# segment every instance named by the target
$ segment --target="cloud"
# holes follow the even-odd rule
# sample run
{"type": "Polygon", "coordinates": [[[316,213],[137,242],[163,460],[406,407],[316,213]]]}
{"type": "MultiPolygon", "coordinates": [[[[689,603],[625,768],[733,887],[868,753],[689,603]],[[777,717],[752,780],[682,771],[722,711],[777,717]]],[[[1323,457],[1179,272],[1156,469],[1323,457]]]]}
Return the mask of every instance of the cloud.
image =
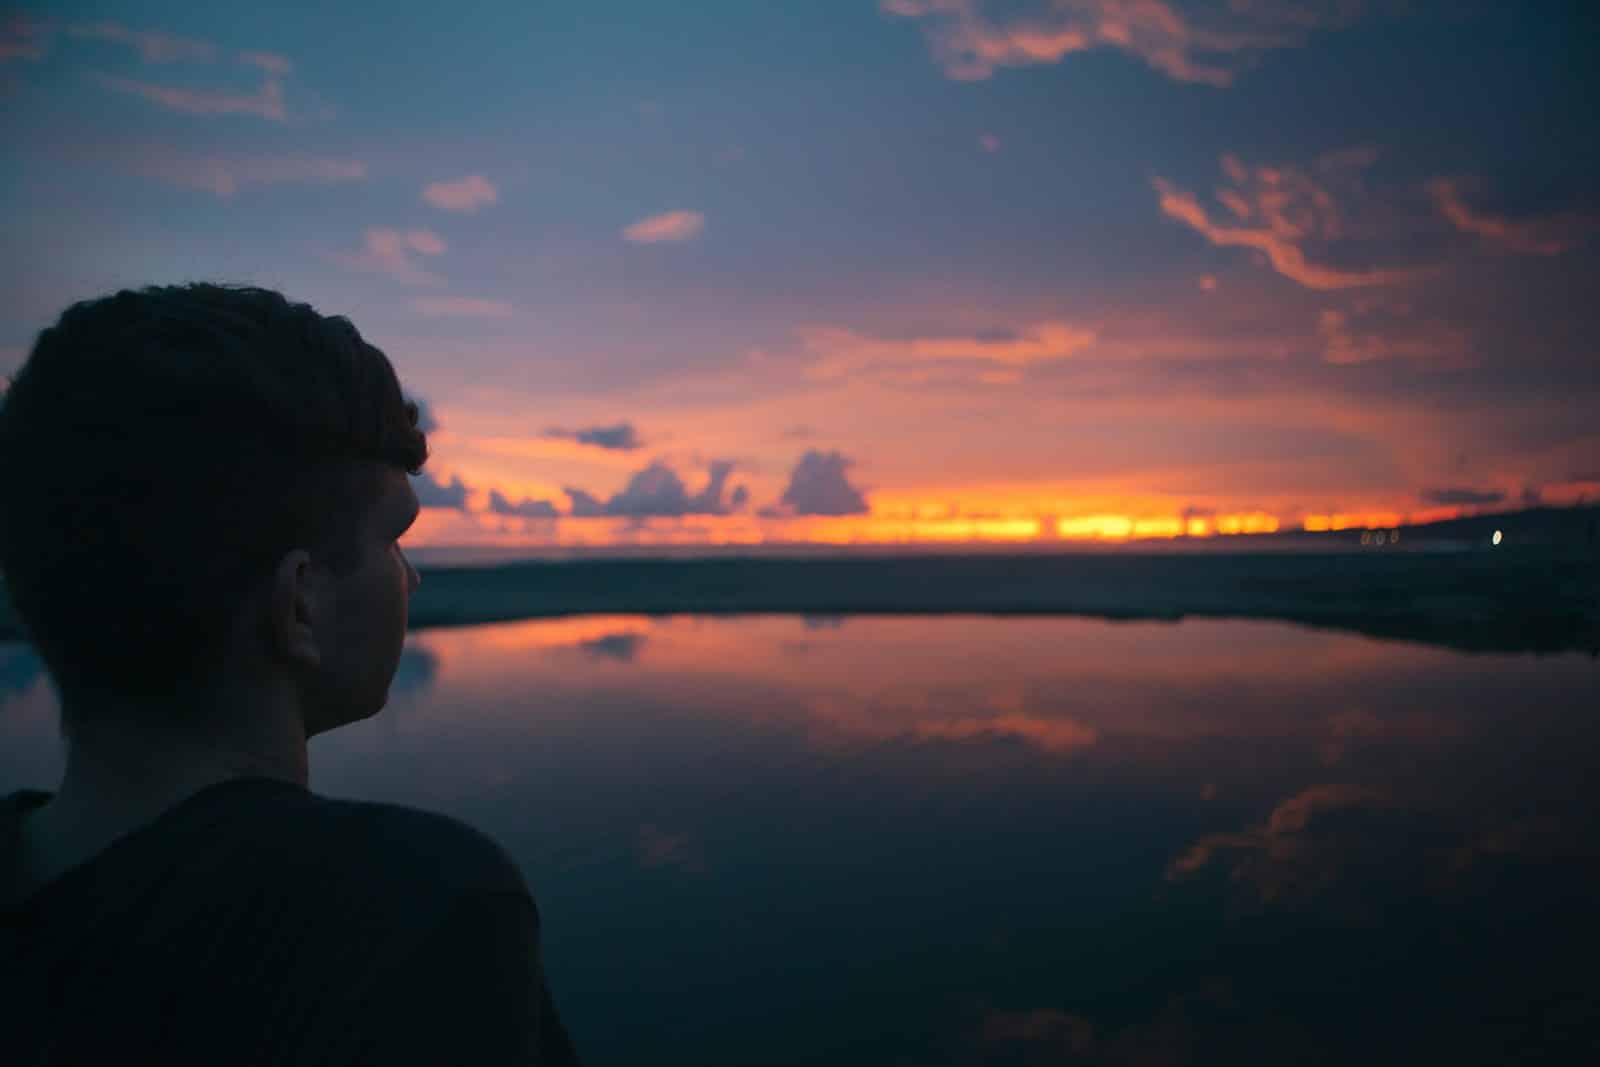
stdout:
{"type": "Polygon", "coordinates": [[[1002,145],[999,137],[991,133],[983,133],[978,139],[980,147],[986,152],[991,153],[998,152],[1002,145]]]}
{"type": "Polygon", "coordinates": [[[692,238],[700,233],[704,225],[704,216],[699,212],[677,210],[646,218],[631,224],[623,229],[622,236],[628,241],[635,243],[681,242],[692,238]]]}
{"type": "Polygon", "coordinates": [[[489,497],[489,509],[492,513],[503,516],[540,519],[557,517],[560,513],[553,503],[546,500],[529,498],[513,504],[498,489],[491,489],[489,497]]]}
{"type": "Polygon", "coordinates": [[[184,38],[158,31],[135,31],[114,22],[103,21],[94,23],[76,24],[66,27],[68,35],[77,39],[106,41],[125,45],[138,51],[144,63],[157,64],[185,61],[209,62],[216,58],[218,50],[215,45],[208,42],[184,38]]]}
{"type": "Polygon", "coordinates": [[[238,58],[242,64],[255,67],[270,75],[281,77],[289,75],[293,69],[292,61],[279,54],[262,51],[246,51],[240,53],[238,58]]]}
{"type": "Polygon", "coordinates": [[[1444,506],[1479,506],[1500,504],[1505,501],[1507,494],[1500,490],[1482,490],[1464,487],[1424,488],[1418,495],[1421,500],[1429,504],[1444,506]]]}
{"type": "Polygon", "coordinates": [[[1514,252],[1533,255],[1554,256],[1580,245],[1595,227],[1595,220],[1571,213],[1550,217],[1521,220],[1514,220],[1474,209],[1467,204],[1465,197],[1468,183],[1459,179],[1440,178],[1427,183],[1427,191],[1437,208],[1458,230],[1475,235],[1514,252]]]}
{"type": "Polygon", "coordinates": [[[807,450],[791,473],[789,484],[777,506],[763,511],[768,516],[812,515],[833,516],[864,514],[870,510],[862,491],[849,482],[848,471],[853,462],[838,451],[807,450]]]}
{"type": "MultiPolygon", "coordinates": [[[[1394,285],[1414,280],[1424,273],[1414,269],[1347,270],[1310,262],[1305,245],[1326,245],[1352,237],[1340,206],[1327,186],[1300,169],[1288,166],[1262,166],[1250,169],[1232,155],[1225,155],[1221,165],[1234,186],[1218,190],[1217,199],[1237,221],[1231,223],[1215,220],[1197,197],[1159,176],[1152,180],[1163,215],[1188,225],[1218,247],[1243,247],[1257,250],[1277,273],[1310,289],[1324,290],[1394,285]]],[[[1324,155],[1318,166],[1324,180],[1348,177],[1373,161],[1369,151],[1324,155]]]]}
{"type": "Polygon", "coordinates": [[[412,484],[421,507],[447,508],[466,512],[467,487],[458,476],[453,477],[448,485],[441,485],[430,472],[425,471],[420,474],[412,477],[412,484]]]}
{"type": "Polygon", "coordinates": [[[468,317],[501,318],[512,316],[516,309],[508,302],[490,299],[459,297],[419,298],[412,303],[413,308],[420,313],[432,317],[468,317]]]}
{"type": "Polygon", "coordinates": [[[364,233],[364,250],[357,254],[335,256],[337,261],[350,269],[385,274],[405,284],[424,285],[442,285],[443,279],[423,268],[413,253],[430,256],[442,254],[446,247],[442,239],[428,229],[401,230],[385,227],[368,227],[364,233]]]}
{"type": "Polygon", "coordinates": [[[1324,361],[1332,364],[1349,365],[1388,359],[1402,359],[1460,366],[1468,360],[1471,350],[1470,337],[1461,328],[1445,322],[1412,318],[1406,305],[1363,300],[1355,302],[1345,309],[1324,309],[1318,315],[1317,326],[1324,361]]]}
{"type": "Polygon", "coordinates": [[[16,58],[32,62],[37,61],[45,55],[49,25],[22,12],[10,12],[0,16],[0,65],[16,58]]]}
{"type": "Polygon", "coordinates": [[[232,198],[241,188],[252,185],[300,184],[327,184],[363,180],[367,175],[366,165],[360,161],[300,156],[259,157],[185,156],[146,154],[132,161],[131,169],[140,175],[181,187],[202,190],[224,200],[232,198]]]}
{"type": "Polygon", "coordinates": [[[1315,30],[1347,24],[1356,6],[1349,2],[1248,3],[1239,1],[1186,15],[1166,0],[1039,0],[1011,5],[1005,18],[989,17],[981,0],[882,0],[880,8],[889,15],[924,21],[924,31],[934,61],[950,79],[965,81],[988,79],[999,68],[1054,64],[1071,54],[1104,47],[1119,48],[1176,81],[1224,88],[1266,52],[1302,45],[1315,30]]]}
{"type": "Polygon", "coordinates": [[[743,505],[747,498],[747,493],[742,486],[735,489],[730,499],[724,499],[728,479],[736,467],[732,461],[720,460],[711,463],[706,485],[690,502],[691,513],[704,514],[724,514],[743,505]]]}
{"type": "Polygon", "coordinates": [[[257,92],[247,94],[227,91],[191,89],[163,86],[101,74],[94,77],[103,85],[116,91],[137,96],[174,111],[200,115],[251,115],[279,123],[287,120],[281,86],[276,80],[268,79],[257,92]]]}
{"type": "Polygon", "coordinates": [[[633,476],[621,492],[613,496],[606,506],[606,514],[642,516],[687,514],[689,497],[685,485],[676,473],[664,463],[658,461],[633,476]]]}
{"type": "Polygon", "coordinates": [[[576,517],[597,517],[605,514],[605,506],[603,502],[593,495],[579,488],[573,487],[563,487],[563,491],[569,496],[569,515],[576,517]]]}
{"type": "Polygon", "coordinates": [[[418,411],[417,428],[425,434],[430,434],[439,429],[439,423],[428,402],[420,397],[408,397],[417,407],[418,411]]]}
{"type": "Polygon", "coordinates": [[[1068,358],[1096,341],[1095,331],[1062,321],[1044,321],[1019,329],[1005,329],[970,335],[937,335],[903,338],[876,338],[837,328],[810,328],[801,331],[803,344],[816,358],[807,369],[808,376],[819,379],[847,378],[869,369],[907,370],[938,363],[956,362],[985,363],[1004,368],[1016,368],[1068,358]]]}
{"type": "Polygon", "coordinates": [[[605,659],[626,663],[633,662],[648,639],[648,634],[637,632],[620,632],[583,640],[577,646],[581,651],[592,658],[605,659]]]}
{"type": "Polygon", "coordinates": [[[1292,893],[1324,889],[1336,879],[1358,849],[1372,847],[1366,826],[1352,832],[1343,813],[1382,810],[1394,806],[1384,792],[1356,784],[1325,784],[1310,787],[1278,804],[1262,825],[1240,831],[1205,835],[1169,865],[1165,876],[1171,881],[1198,873],[1220,856],[1235,856],[1231,881],[1253,886],[1265,903],[1292,893]]]}
{"type": "Polygon", "coordinates": [[[596,497],[583,490],[569,487],[564,490],[571,500],[571,516],[668,517],[690,515],[726,515],[743,505],[749,495],[740,488],[727,495],[727,482],[736,465],[729,461],[716,461],[711,464],[706,484],[699,492],[691,495],[683,481],[669,465],[657,459],[644,469],[634,474],[622,490],[603,503],[596,497]]]}
{"type": "Polygon", "coordinates": [[[565,439],[604,449],[626,451],[635,450],[644,446],[631,422],[626,421],[611,425],[585,427],[572,430],[553,428],[546,430],[543,436],[554,439],[565,439]]]}
{"type": "Polygon", "coordinates": [[[436,207],[453,212],[475,213],[479,207],[498,202],[498,190],[486,177],[474,174],[452,181],[435,182],[426,186],[422,193],[422,199],[436,207]]]}
{"type": "Polygon", "coordinates": [[[1010,713],[991,717],[970,717],[922,722],[913,727],[915,735],[924,739],[969,740],[976,738],[1013,738],[1025,741],[1045,751],[1064,752],[1094,745],[1098,738],[1097,730],[1067,719],[1053,719],[1010,713]]]}

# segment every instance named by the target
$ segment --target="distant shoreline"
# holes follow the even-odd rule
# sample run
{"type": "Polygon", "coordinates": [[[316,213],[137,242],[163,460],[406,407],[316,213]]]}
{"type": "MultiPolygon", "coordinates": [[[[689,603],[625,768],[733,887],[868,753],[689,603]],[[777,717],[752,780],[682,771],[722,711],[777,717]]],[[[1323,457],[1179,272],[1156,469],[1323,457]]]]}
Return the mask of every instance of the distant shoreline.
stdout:
{"type": "MultiPolygon", "coordinates": [[[[1441,551],[1257,552],[866,556],[599,559],[422,568],[423,584],[411,600],[409,626],[418,629],[593,614],[700,615],[802,614],[807,615],[1070,615],[1122,620],[1177,620],[1190,617],[1278,620],[1475,651],[1600,653],[1600,554],[1587,542],[1569,541],[1441,551]]],[[[8,606],[0,596],[0,640],[21,638],[8,606]]]]}
{"type": "Polygon", "coordinates": [[[521,564],[426,571],[411,604],[410,626],[415,629],[585,614],[720,614],[894,615],[899,614],[1073,615],[1125,620],[1169,620],[1197,617],[1281,620],[1478,651],[1600,651],[1600,561],[1590,554],[1530,550],[1522,552],[1195,556],[1013,556],[787,560],[742,559],[677,561],[637,560],[521,564]]]}

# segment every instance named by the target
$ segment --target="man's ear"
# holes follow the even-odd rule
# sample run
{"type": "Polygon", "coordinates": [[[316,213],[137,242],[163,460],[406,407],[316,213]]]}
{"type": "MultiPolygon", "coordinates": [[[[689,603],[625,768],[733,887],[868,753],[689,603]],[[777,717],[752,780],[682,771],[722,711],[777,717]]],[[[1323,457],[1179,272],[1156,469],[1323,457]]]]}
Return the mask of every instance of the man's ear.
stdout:
{"type": "Polygon", "coordinates": [[[309,553],[300,548],[285,554],[274,569],[268,595],[268,619],[269,637],[275,650],[291,661],[306,666],[319,666],[321,657],[317,626],[321,619],[319,610],[322,592],[319,573],[311,564],[309,553]]]}

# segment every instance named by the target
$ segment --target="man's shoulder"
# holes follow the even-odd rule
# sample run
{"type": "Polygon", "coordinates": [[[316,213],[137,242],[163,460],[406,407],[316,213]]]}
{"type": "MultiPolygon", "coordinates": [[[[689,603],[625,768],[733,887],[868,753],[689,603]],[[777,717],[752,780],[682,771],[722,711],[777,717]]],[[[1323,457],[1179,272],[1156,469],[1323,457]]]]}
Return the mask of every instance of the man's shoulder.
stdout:
{"type": "Polygon", "coordinates": [[[284,863],[319,878],[349,880],[403,889],[406,893],[454,895],[464,892],[529,893],[518,865],[491,836],[464,821],[451,816],[392,803],[350,800],[300,791],[284,796],[278,811],[260,827],[268,845],[284,863]]]}

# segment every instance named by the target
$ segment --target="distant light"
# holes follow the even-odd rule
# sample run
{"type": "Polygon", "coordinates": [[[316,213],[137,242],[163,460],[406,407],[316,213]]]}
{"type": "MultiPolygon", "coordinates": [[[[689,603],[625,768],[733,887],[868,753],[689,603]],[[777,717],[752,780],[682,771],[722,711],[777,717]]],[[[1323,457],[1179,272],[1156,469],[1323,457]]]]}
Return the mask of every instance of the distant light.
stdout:
{"type": "Polygon", "coordinates": [[[1496,546],[1500,545],[1503,539],[1503,535],[1501,530],[1496,529],[1493,533],[1491,540],[1491,543],[1496,546]]]}

